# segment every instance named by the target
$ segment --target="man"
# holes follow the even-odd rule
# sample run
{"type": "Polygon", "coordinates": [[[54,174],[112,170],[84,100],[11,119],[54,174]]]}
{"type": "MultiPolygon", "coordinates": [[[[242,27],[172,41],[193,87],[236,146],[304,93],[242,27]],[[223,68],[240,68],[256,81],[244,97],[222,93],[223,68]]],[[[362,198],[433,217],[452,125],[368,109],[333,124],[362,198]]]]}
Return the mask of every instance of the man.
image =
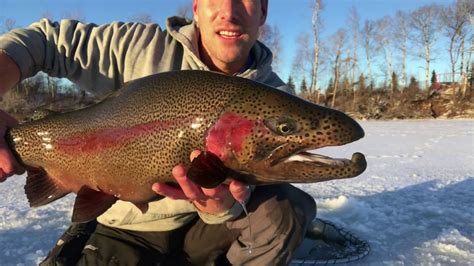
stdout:
{"type": "MultiPolygon", "coordinates": [[[[306,229],[315,216],[316,207],[313,199],[302,191],[288,184],[258,187],[253,190],[238,181],[212,189],[201,188],[186,178],[186,170],[183,165],[177,165],[172,173],[181,189],[157,182],[151,189],[167,198],[151,203],[148,212],[143,214],[130,203],[119,201],[97,219],[99,224],[73,225],[63,236],[44,264],[107,264],[130,265],[166,264],[251,264],[270,265],[287,264],[304,236],[306,229]],[[250,224],[245,216],[240,203],[245,204],[250,213],[250,224]]],[[[164,31],[156,24],[118,23],[99,26],[64,20],[59,24],[45,20],[32,24],[29,28],[16,30],[0,37],[0,96],[22,79],[33,75],[41,70],[53,76],[67,77],[99,97],[103,97],[127,81],[159,72],[186,69],[210,70],[252,79],[277,87],[283,87],[284,83],[271,69],[271,52],[262,44],[257,41],[259,27],[265,23],[268,7],[267,0],[193,0],[193,23],[177,17],[169,18],[164,31]]],[[[23,171],[19,163],[15,161],[4,140],[0,137],[0,181],[23,171]]],[[[4,136],[6,129],[16,124],[15,120],[3,111],[0,115],[0,135],[4,136]]],[[[200,152],[195,150],[191,155],[191,160],[200,152]]]]}

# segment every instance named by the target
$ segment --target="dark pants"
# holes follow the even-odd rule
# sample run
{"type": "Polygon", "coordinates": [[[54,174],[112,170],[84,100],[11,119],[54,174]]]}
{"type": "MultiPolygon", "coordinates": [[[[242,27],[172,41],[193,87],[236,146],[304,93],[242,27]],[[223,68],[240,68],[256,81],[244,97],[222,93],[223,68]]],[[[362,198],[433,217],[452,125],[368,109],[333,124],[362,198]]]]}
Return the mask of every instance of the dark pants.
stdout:
{"type": "Polygon", "coordinates": [[[79,249],[83,251],[75,258],[68,258],[70,251],[75,249],[67,248],[67,243],[59,250],[53,250],[42,265],[69,265],[77,262],[78,265],[223,265],[230,264],[283,265],[288,264],[294,251],[303,239],[308,225],[315,218],[316,207],[314,201],[309,195],[289,184],[280,185],[258,186],[254,191],[251,199],[247,204],[247,208],[250,214],[250,228],[247,217],[243,214],[235,220],[215,225],[205,224],[202,220],[197,219],[185,226],[172,231],[162,232],[146,232],[132,231],[114,228],[98,224],[88,240],[82,241],[79,249]]]}

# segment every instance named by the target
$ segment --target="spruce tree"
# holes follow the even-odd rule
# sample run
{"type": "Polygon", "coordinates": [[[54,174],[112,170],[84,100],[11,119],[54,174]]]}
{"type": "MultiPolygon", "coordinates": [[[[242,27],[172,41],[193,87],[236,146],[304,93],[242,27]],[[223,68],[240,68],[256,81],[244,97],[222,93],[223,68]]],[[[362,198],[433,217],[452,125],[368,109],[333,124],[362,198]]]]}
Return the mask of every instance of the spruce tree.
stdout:
{"type": "Polygon", "coordinates": [[[295,94],[295,85],[293,79],[291,75],[289,75],[287,83],[287,85],[290,89],[290,91],[291,93],[295,94]]]}
{"type": "Polygon", "coordinates": [[[300,90],[301,94],[307,95],[308,94],[308,90],[307,83],[305,78],[303,78],[303,79],[300,86],[300,90]]]}

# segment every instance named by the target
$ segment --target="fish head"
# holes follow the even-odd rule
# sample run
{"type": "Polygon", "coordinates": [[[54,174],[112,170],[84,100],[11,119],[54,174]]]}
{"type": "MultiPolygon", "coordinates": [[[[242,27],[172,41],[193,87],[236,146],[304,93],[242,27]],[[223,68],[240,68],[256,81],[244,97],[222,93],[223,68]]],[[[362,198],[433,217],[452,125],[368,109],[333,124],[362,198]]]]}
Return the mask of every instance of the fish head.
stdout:
{"type": "Polygon", "coordinates": [[[360,153],[354,153],[351,159],[337,159],[307,152],[330,146],[338,146],[353,142],[363,137],[364,132],[361,126],[353,119],[342,112],[318,105],[282,91],[256,83],[257,89],[251,90],[244,90],[228,104],[216,122],[207,132],[205,142],[206,151],[218,157],[225,167],[230,170],[227,174],[235,178],[250,184],[265,184],[285,182],[300,183],[320,182],[334,179],[349,178],[359,175],[365,170],[367,165],[364,155],[360,153]]]}

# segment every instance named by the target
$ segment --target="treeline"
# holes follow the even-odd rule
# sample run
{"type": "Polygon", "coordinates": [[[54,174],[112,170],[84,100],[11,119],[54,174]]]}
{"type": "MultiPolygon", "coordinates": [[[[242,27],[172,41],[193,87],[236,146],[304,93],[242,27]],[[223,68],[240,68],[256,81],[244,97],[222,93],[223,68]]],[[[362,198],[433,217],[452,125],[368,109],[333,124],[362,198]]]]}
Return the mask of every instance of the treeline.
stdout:
{"type": "MultiPolygon", "coordinates": [[[[355,6],[350,9],[347,16],[346,28],[341,28],[330,34],[324,33],[325,23],[322,18],[325,9],[323,0],[313,0],[312,5],[312,15],[307,27],[310,31],[301,33],[296,42],[291,70],[287,84],[294,89],[297,94],[316,103],[336,108],[362,118],[400,118],[438,116],[442,115],[453,116],[466,113],[473,109],[472,104],[473,91],[472,80],[472,70],[474,66],[471,57],[473,50],[474,0],[457,0],[445,5],[425,5],[409,12],[394,11],[393,15],[374,20],[363,20],[355,6]],[[450,68],[449,73],[437,74],[433,67],[434,60],[450,68]],[[422,65],[424,77],[418,80],[419,76],[408,64],[414,61],[422,65]]],[[[42,74],[25,81],[6,95],[0,104],[3,109],[15,108],[20,113],[45,106],[51,109],[64,109],[70,104],[81,106],[93,102],[93,97],[76,86],[63,80],[51,78],[42,74]]],[[[259,40],[265,43],[274,53],[274,67],[278,73],[283,63],[280,57],[284,48],[282,43],[283,35],[277,25],[265,24],[261,29],[259,40]]],[[[9,31],[17,26],[13,19],[0,19],[0,33],[9,31]]],[[[129,20],[147,23],[154,22],[150,14],[138,14],[129,20]]],[[[80,12],[73,11],[60,17],[85,21],[85,16],[80,12]]],[[[190,6],[180,6],[176,13],[190,19],[190,6]]],[[[43,14],[42,17],[54,18],[49,14],[43,14]]]]}
{"type": "MultiPolygon", "coordinates": [[[[410,12],[396,11],[390,16],[385,16],[377,20],[362,20],[355,5],[348,12],[346,28],[341,28],[323,38],[324,22],[322,18],[324,11],[324,0],[314,0],[312,8],[311,31],[302,33],[297,40],[297,48],[293,61],[291,74],[288,79],[288,83],[299,95],[317,103],[336,108],[365,118],[421,117],[445,115],[452,116],[472,111],[472,70],[474,65],[471,59],[474,43],[473,36],[474,18],[474,0],[457,0],[445,5],[424,5],[410,12]],[[418,76],[408,62],[422,63],[424,80],[416,80],[418,76]],[[437,74],[433,66],[434,61],[450,68],[449,73],[437,74]]],[[[279,42],[272,39],[271,44],[279,42]]]]}

